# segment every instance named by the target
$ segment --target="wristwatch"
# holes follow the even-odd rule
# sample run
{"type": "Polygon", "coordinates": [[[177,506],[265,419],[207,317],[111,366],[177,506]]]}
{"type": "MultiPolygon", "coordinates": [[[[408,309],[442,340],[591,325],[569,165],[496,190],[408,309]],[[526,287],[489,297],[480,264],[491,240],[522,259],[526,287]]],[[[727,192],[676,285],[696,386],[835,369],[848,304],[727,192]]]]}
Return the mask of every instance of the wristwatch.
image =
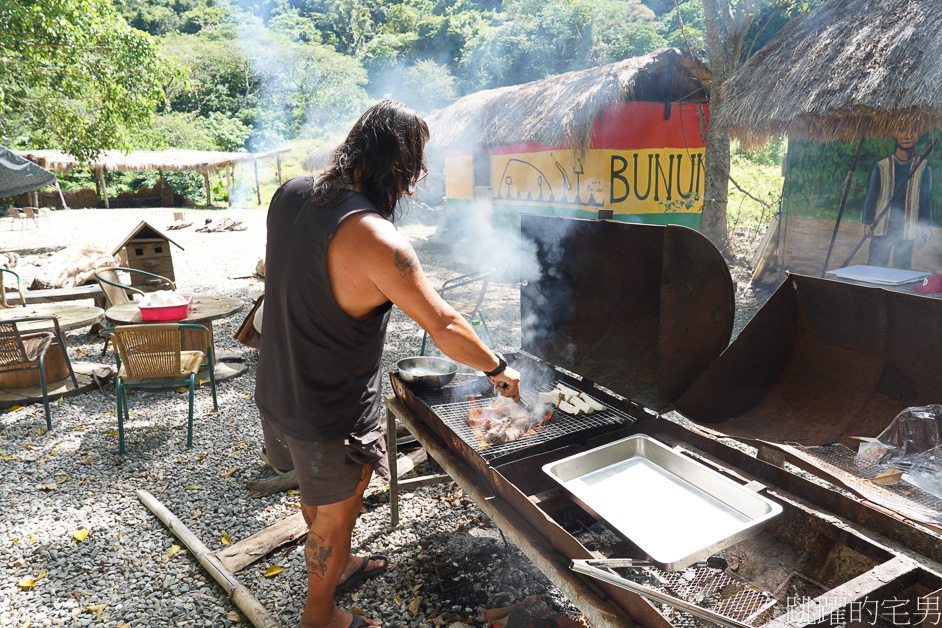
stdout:
{"type": "Polygon", "coordinates": [[[484,371],[485,375],[490,378],[496,377],[504,372],[508,365],[508,364],[502,355],[496,352],[495,354],[499,361],[497,366],[493,370],[489,371],[484,371]]]}

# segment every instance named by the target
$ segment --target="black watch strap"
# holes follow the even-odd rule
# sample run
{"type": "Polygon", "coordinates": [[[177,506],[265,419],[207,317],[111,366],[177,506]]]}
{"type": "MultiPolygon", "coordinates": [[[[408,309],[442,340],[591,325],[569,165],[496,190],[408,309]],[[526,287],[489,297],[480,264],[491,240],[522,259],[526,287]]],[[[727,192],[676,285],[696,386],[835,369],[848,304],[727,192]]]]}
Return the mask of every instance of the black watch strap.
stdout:
{"type": "Polygon", "coordinates": [[[504,372],[508,365],[505,359],[500,353],[495,354],[499,361],[497,366],[493,370],[489,371],[484,371],[484,374],[488,377],[496,377],[504,372]]]}

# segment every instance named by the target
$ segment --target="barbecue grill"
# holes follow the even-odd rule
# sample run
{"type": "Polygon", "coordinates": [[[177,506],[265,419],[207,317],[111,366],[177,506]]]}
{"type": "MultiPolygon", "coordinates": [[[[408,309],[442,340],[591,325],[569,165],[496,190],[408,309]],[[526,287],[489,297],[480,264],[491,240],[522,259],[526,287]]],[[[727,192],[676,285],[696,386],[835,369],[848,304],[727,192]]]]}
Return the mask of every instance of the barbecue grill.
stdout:
{"type": "MultiPolygon", "coordinates": [[[[481,404],[494,389],[484,377],[462,374],[442,390],[414,390],[392,375],[395,397],[386,403],[488,514],[497,518],[527,554],[542,564],[549,553],[579,562],[604,558],[649,559],[644,549],[595,516],[542,469],[630,436],[649,436],[678,456],[721,475],[783,508],[750,538],[739,537],[713,548],[720,555],[747,557],[731,570],[682,569],[673,574],[657,567],[610,570],[608,580],[590,579],[591,587],[616,607],[589,616],[601,625],[684,626],[704,618],[731,626],[786,626],[815,624],[866,603],[898,600],[912,614],[936,604],[942,587],[942,543],[904,515],[851,498],[785,470],[786,459],[833,481],[824,465],[815,465],[792,445],[807,431],[815,441],[801,446],[829,445],[850,435],[849,418],[880,407],[886,411],[876,435],[903,406],[926,404],[942,387],[942,374],[927,368],[926,348],[942,341],[941,332],[919,344],[903,322],[909,313],[929,330],[942,332],[942,303],[895,299],[904,295],[792,275],[731,346],[734,289],[725,261],[707,239],[691,229],[523,215],[522,234],[534,244],[539,277],[529,277],[521,290],[521,352],[506,357],[523,375],[523,394],[533,396],[560,383],[589,394],[608,409],[597,415],[573,417],[557,411],[550,421],[515,441],[497,445],[482,443],[466,424],[471,397],[481,404]],[[711,427],[684,426],[660,417],[659,412],[675,407],[711,427]],[[738,439],[758,447],[758,459],[724,443],[727,424],[738,439]],[[782,574],[753,564],[778,552],[787,568],[782,574]],[[829,373],[816,362],[815,351],[834,361],[829,373]],[[848,407],[835,415],[841,404],[821,396],[825,387],[848,407]],[[839,418],[834,436],[823,425],[831,415],[839,418]],[[583,538],[589,529],[607,531],[598,538],[583,538]],[[863,383],[841,381],[863,373],[863,383]],[[871,333],[860,340],[858,323],[871,333]],[[746,390],[737,389],[736,378],[746,383],[746,390]]],[[[577,588],[565,589],[591,607],[598,600],[577,588]]],[[[556,572],[554,582],[570,582],[556,572]]]]}

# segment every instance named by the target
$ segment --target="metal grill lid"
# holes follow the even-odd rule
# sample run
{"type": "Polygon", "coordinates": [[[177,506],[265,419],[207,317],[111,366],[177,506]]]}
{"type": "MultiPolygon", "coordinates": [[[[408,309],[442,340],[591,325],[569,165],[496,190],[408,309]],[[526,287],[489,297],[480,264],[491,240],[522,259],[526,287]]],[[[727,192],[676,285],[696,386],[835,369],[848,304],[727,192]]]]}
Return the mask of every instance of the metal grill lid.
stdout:
{"type": "Polygon", "coordinates": [[[669,408],[726,347],[733,331],[734,291],[728,267],[716,247],[698,232],[685,227],[634,224],[611,220],[586,220],[521,214],[521,234],[536,258],[531,271],[522,271],[526,283],[521,289],[521,349],[555,366],[563,367],[655,411],[669,408]]]}

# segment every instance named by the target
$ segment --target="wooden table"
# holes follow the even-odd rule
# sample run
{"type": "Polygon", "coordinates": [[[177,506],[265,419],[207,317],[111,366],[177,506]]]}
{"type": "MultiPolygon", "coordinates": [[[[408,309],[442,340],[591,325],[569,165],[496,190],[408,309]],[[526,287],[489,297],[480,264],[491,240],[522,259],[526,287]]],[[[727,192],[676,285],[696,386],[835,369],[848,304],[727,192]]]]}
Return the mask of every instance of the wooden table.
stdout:
{"type": "MultiPolygon", "coordinates": [[[[202,295],[193,297],[188,317],[184,319],[172,322],[203,325],[208,329],[216,363],[216,378],[217,382],[242,373],[244,369],[220,368],[220,357],[214,342],[212,321],[229,317],[238,313],[244,308],[245,303],[237,298],[208,296],[202,295]]],[[[159,322],[143,322],[137,302],[127,302],[107,309],[103,315],[113,325],[144,324],[158,324],[159,322]]],[[[186,350],[206,351],[206,341],[203,332],[199,330],[182,330],[181,335],[181,349],[186,350]]]]}
{"type": "MultiPolygon", "coordinates": [[[[102,320],[104,313],[103,309],[95,306],[63,303],[46,304],[0,310],[0,322],[18,318],[37,316],[55,316],[58,321],[60,331],[65,331],[88,327],[102,320]]],[[[68,367],[62,351],[56,346],[47,351],[44,362],[46,380],[50,383],[57,382],[69,377],[68,367]]],[[[40,385],[39,369],[6,373],[0,368],[0,388],[5,389],[25,388],[40,385]]],[[[21,333],[54,332],[56,327],[51,319],[24,323],[17,326],[21,333]]]]}

